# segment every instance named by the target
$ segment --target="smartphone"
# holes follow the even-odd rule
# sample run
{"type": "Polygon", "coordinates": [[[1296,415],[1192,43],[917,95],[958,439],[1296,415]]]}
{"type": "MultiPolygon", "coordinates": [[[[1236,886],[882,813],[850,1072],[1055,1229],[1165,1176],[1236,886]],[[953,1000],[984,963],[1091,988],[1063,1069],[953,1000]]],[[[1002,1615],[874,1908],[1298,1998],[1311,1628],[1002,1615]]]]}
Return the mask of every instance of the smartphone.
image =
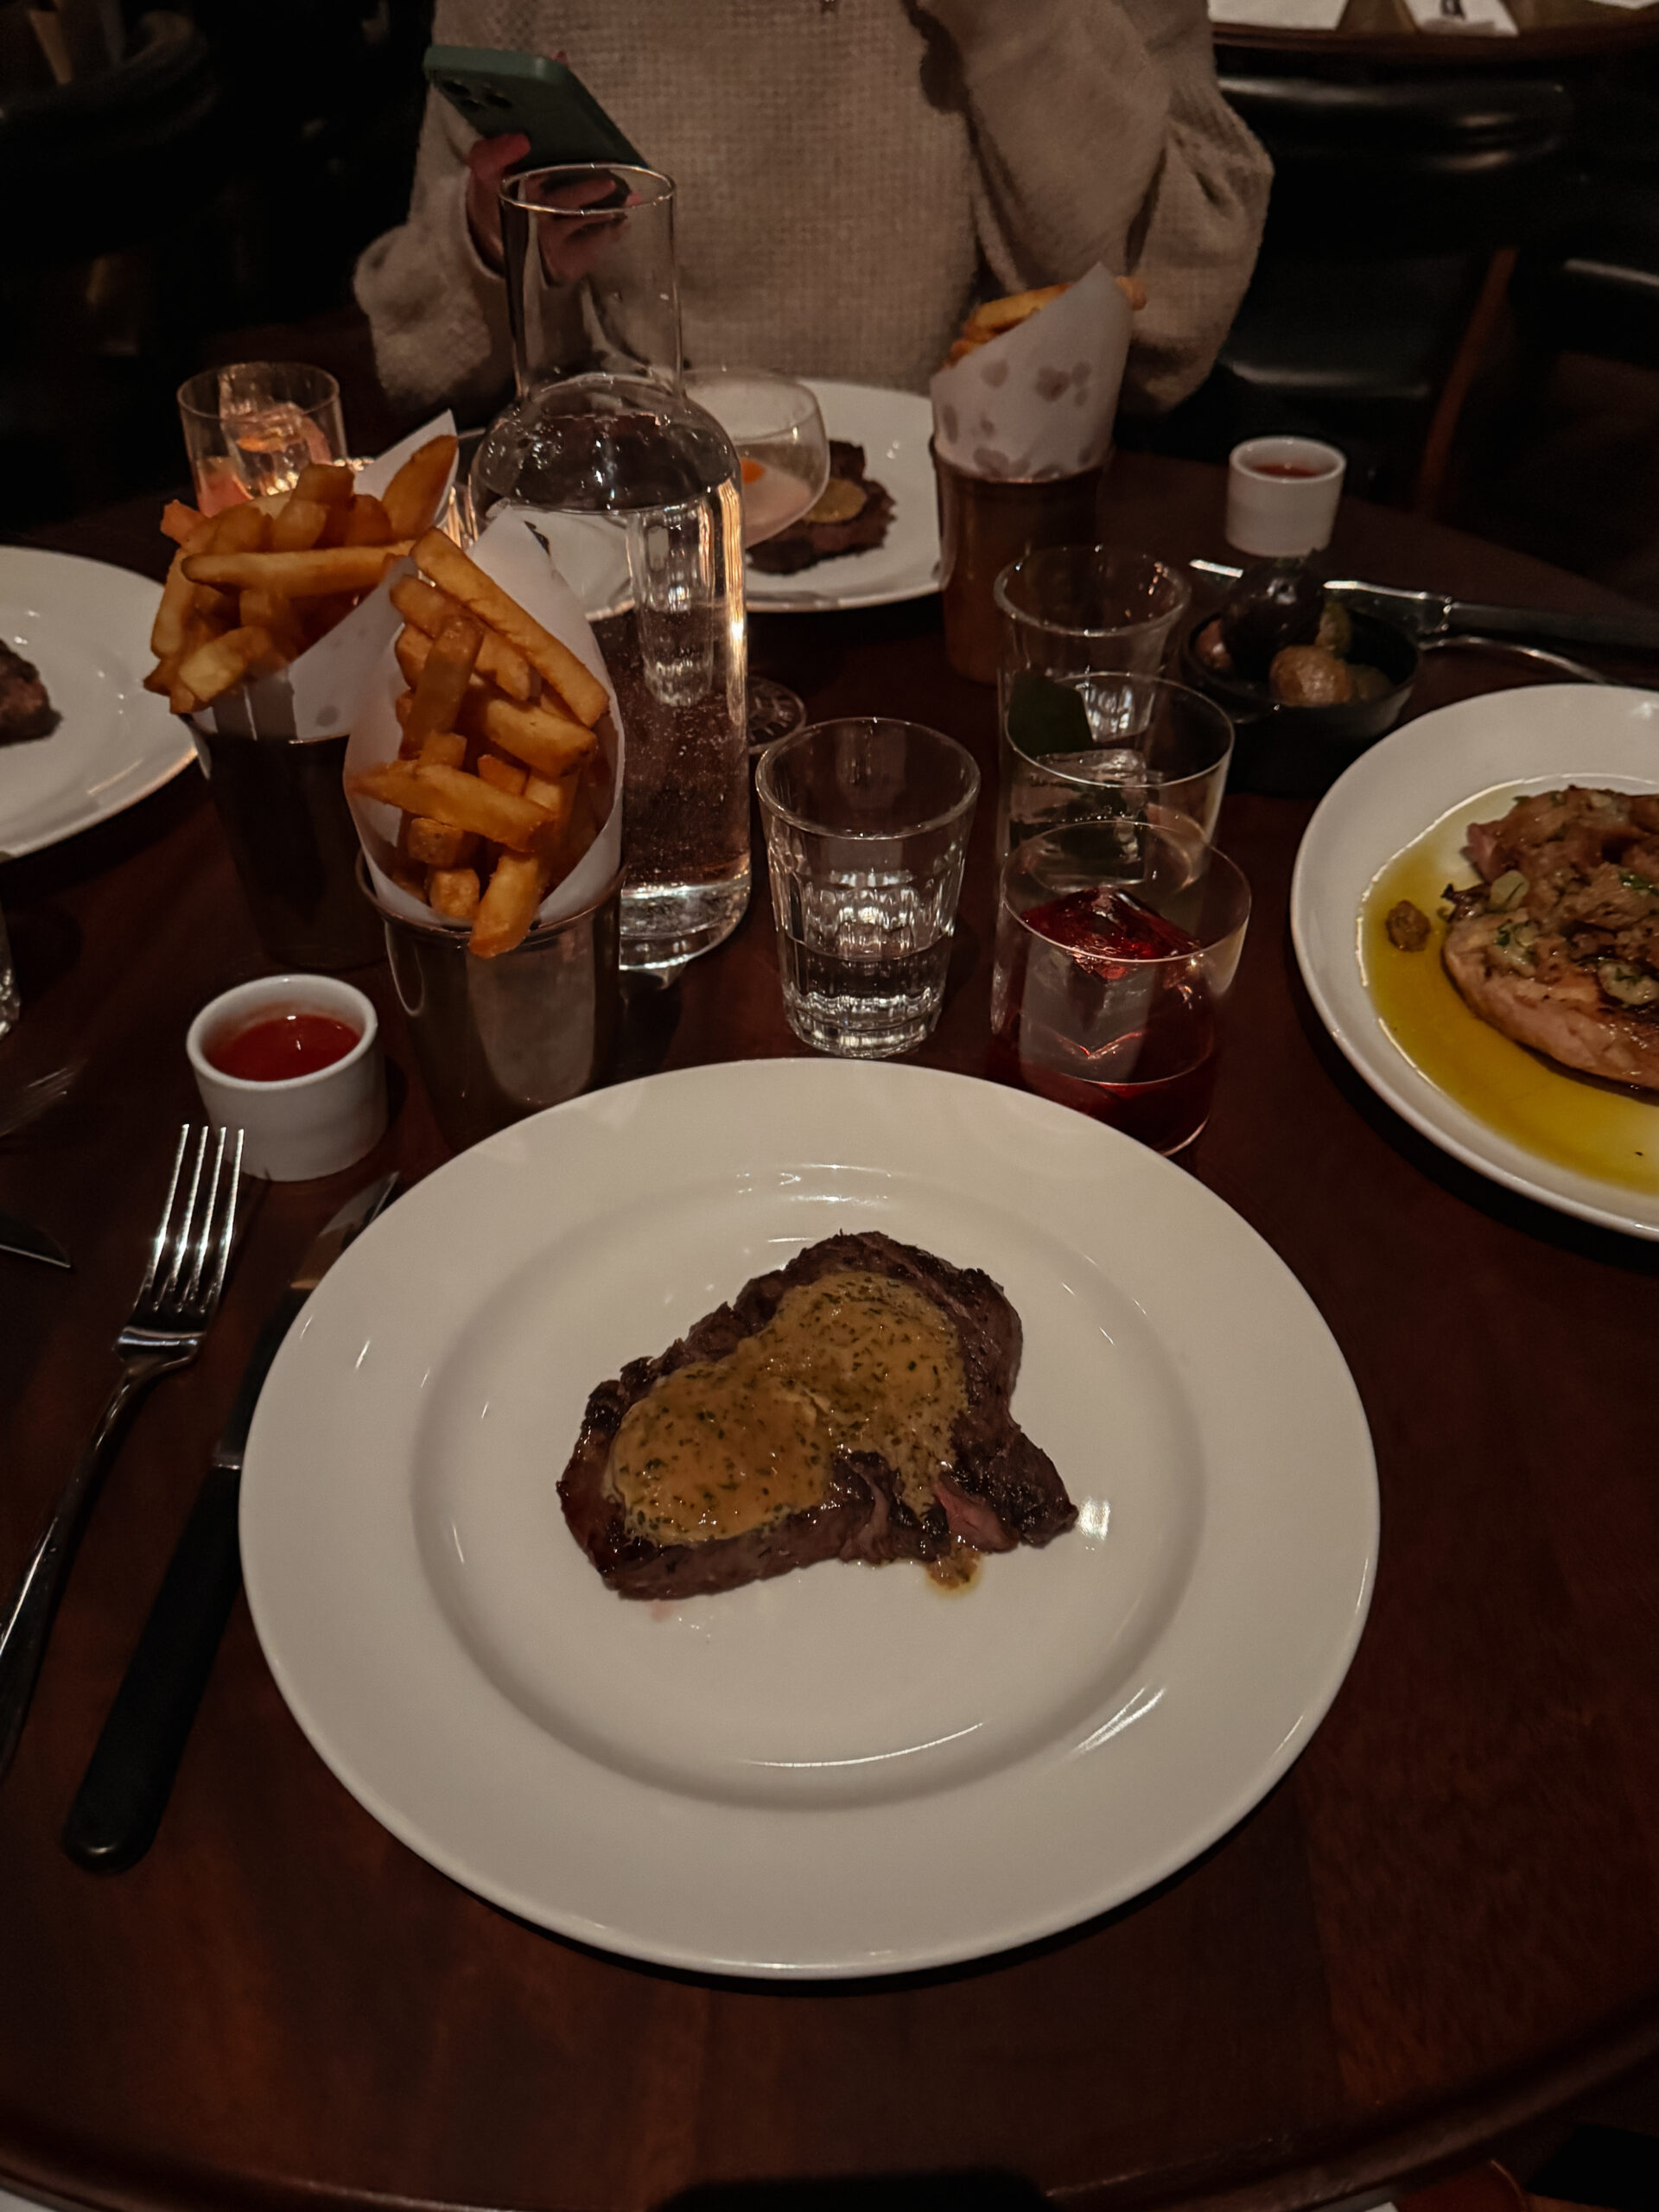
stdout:
{"type": "Polygon", "coordinates": [[[427,49],[423,65],[426,78],[479,133],[486,138],[520,132],[530,140],[530,162],[536,166],[592,162],[645,166],[638,152],[567,64],[519,51],[435,45],[427,49]]]}

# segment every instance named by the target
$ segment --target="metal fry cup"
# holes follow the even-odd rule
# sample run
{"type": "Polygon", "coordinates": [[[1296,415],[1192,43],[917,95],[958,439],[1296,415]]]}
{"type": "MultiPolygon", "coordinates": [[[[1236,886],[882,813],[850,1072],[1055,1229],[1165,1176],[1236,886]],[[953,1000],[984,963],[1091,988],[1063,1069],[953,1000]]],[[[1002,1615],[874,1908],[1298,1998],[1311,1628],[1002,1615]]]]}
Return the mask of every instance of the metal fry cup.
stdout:
{"type": "Polygon", "coordinates": [[[1072,476],[1030,480],[982,478],[966,474],[942,457],[930,444],[936,476],[941,542],[941,590],[947,660],[958,675],[988,684],[996,681],[1001,637],[994,594],[998,575],[1033,548],[1095,542],[1104,462],[1072,476]]]}
{"type": "Polygon", "coordinates": [[[562,919],[537,925],[512,950],[489,959],[473,957],[464,931],[437,921],[418,922],[392,912],[376,898],[359,856],[358,886],[381,918],[394,986],[409,1022],[416,1059],[444,1140],[458,1151],[532,1113],[568,1100],[605,1079],[613,1063],[618,1019],[619,874],[586,907],[562,919]]]}

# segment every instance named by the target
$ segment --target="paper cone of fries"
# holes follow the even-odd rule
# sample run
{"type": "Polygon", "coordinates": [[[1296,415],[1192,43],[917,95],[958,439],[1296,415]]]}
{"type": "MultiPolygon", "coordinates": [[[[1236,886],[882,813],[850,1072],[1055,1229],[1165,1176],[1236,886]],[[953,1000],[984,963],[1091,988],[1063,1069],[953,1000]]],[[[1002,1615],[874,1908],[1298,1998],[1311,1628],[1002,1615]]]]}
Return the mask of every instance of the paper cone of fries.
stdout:
{"type": "Polygon", "coordinates": [[[1131,332],[1132,311],[1115,277],[1099,264],[1020,321],[966,350],[931,379],[935,450],[940,458],[963,474],[993,480],[1039,481],[1073,475],[1100,466],[1108,454],[1131,332]]]}
{"type": "Polygon", "coordinates": [[[510,951],[534,925],[558,923],[588,908],[616,877],[621,865],[624,733],[613,688],[578,600],[554,566],[533,512],[516,509],[496,517],[467,554],[430,531],[387,583],[395,633],[386,640],[348,738],[345,784],[376,898],[386,912],[412,923],[450,928],[481,957],[510,951]]]}

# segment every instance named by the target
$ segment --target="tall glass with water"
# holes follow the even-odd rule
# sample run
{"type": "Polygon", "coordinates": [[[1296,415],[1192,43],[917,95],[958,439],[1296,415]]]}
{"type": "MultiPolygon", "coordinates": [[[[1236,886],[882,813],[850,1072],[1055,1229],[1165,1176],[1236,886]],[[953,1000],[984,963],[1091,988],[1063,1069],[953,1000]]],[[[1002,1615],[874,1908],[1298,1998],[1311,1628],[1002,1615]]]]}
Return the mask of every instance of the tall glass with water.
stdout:
{"type": "Polygon", "coordinates": [[[671,183],[652,172],[624,167],[566,167],[519,174],[502,188],[503,238],[512,319],[517,395],[480,444],[469,488],[479,525],[503,505],[539,509],[550,556],[588,613],[617,691],[626,735],[621,965],[668,970],[722,941],[741,918],[750,892],[741,469],[728,435],[683,391],[671,183]]]}

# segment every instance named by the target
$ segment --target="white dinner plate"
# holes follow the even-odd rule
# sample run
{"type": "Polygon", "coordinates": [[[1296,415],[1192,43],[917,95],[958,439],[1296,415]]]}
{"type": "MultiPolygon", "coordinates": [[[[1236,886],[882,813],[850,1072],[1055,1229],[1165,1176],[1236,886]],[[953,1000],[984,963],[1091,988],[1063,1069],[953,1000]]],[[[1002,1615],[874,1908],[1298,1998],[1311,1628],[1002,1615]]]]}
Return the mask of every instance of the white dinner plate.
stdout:
{"type": "Polygon", "coordinates": [[[157,584],[131,571],[96,561],[26,547],[0,546],[0,639],[36,666],[60,719],[45,739],[0,747],[0,857],[21,856],[60,841],[137,802],[180,772],[194,756],[190,737],[162,698],[142,689],[142,677],[152,664],[149,639],[160,593],[157,584]]]}
{"type": "Polygon", "coordinates": [[[830,438],[850,441],[864,448],[868,475],[886,486],[895,505],[887,537],[881,546],[822,562],[793,575],[770,575],[747,563],[744,590],[748,606],[756,610],[830,611],[879,606],[921,597],[939,588],[939,543],[934,474],[929,450],[932,428],[931,403],[925,395],[855,384],[802,378],[817,398],[830,438]]]}
{"type": "Polygon", "coordinates": [[[403,1840],[460,1882],[518,1915],[596,1946],[683,1967],[760,1975],[855,1975],[915,1968],[993,1952],[1076,1923],[1155,1884],[1228,1830],[1289,1766],[1332,1700],[1361,1633],[1371,1586],[1378,1506],[1368,1428],[1345,1364],[1305,1292],[1254,1231],[1186,1173],[1077,1114],[1009,1090],[937,1071],[817,1059],[700,1067],[600,1091],[523,1122],[457,1158],[393,1207],[329,1273],[281,1351],[257,1409],[242,1485],[241,1547],[253,1620],[278,1685],[315,1748],[356,1797],[403,1840]],[[1015,1415],[1052,1456],[1080,1510],[1078,1526],[1048,1547],[990,1558],[966,1591],[946,1594],[918,1567],[823,1564],[724,1594],[649,1604],[613,1595],[566,1528],[556,1491],[591,1388],[825,1234],[875,1229],[994,1275],[1024,1319],[1015,1415]]]}
{"type": "MultiPolygon", "coordinates": [[[[1325,794],[1302,840],[1292,880],[1291,928],[1298,960],[1315,1008],[1338,1046],[1375,1091],[1437,1146],[1484,1175],[1556,1209],[1611,1228],[1659,1237],[1659,1190],[1650,1195],[1558,1162],[1497,1131],[1439,1086],[1398,1046],[1369,995],[1360,963],[1359,914],[1370,885],[1391,861],[1443,817],[1446,819],[1445,866],[1468,874],[1454,810],[1479,798],[1469,821],[1502,814],[1515,798],[1570,783],[1637,790],[1659,789],[1659,693],[1581,683],[1516,688],[1466,700],[1417,718],[1361,755],[1325,794]]],[[[1514,1045],[1517,1078],[1546,1065],[1514,1045]]]]}

